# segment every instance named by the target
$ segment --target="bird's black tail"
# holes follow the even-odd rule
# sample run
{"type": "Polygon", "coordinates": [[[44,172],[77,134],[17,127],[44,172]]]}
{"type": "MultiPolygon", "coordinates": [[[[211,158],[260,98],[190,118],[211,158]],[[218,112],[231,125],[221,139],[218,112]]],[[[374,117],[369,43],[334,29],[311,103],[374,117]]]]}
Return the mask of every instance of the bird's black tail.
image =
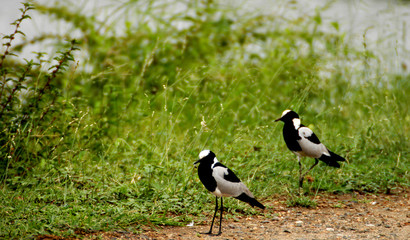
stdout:
{"type": "Polygon", "coordinates": [[[262,209],[265,209],[265,206],[264,206],[254,198],[251,197],[244,193],[243,193],[237,197],[235,197],[235,198],[248,203],[253,207],[256,206],[262,209]]]}
{"type": "Polygon", "coordinates": [[[329,150],[330,156],[323,155],[318,159],[324,162],[328,165],[333,167],[340,168],[340,163],[339,165],[338,161],[344,161],[346,160],[342,157],[330,151],[329,150]]]}

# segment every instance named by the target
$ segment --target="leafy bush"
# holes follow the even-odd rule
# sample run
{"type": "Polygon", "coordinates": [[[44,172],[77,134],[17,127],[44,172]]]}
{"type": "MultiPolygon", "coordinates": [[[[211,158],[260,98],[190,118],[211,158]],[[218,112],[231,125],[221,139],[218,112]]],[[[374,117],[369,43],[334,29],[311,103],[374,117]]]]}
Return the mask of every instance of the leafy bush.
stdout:
{"type": "Polygon", "coordinates": [[[23,15],[13,23],[15,30],[12,34],[3,37],[8,41],[3,44],[6,48],[0,59],[1,88],[0,95],[0,119],[2,128],[0,134],[1,149],[0,162],[0,176],[5,180],[9,170],[13,170],[13,174],[22,175],[31,167],[42,159],[55,158],[54,151],[61,145],[67,125],[63,125],[69,116],[61,114],[67,107],[62,96],[60,86],[62,77],[73,58],[72,52],[78,49],[74,40],[54,58],[47,72],[42,71],[44,63],[39,56],[37,62],[33,60],[26,60],[22,63],[15,62],[10,58],[17,55],[10,51],[13,41],[18,35],[25,35],[19,29],[21,22],[29,18],[28,11],[34,8],[28,3],[24,3],[24,8],[20,9],[23,15]]]}

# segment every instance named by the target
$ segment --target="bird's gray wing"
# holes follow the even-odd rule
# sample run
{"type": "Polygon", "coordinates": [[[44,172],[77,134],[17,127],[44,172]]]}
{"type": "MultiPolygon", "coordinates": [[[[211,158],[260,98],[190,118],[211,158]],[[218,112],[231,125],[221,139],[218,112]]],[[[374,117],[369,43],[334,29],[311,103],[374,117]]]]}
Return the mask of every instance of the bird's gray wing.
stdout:
{"type": "Polygon", "coordinates": [[[212,174],[215,179],[217,183],[217,188],[221,193],[222,196],[229,196],[236,197],[244,193],[253,198],[254,197],[247,187],[241,182],[233,182],[226,179],[226,176],[230,176],[228,175],[233,172],[228,169],[228,168],[220,166],[217,166],[213,168],[213,172],[212,174]]]}
{"type": "Polygon", "coordinates": [[[321,157],[323,154],[329,156],[330,156],[330,154],[328,150],[319,140],[312,130],[308,128],[303,126],[298,129],[298,133],[301,138],[302,139],[297,140],[299,144],[302,149],[303,155],[310,157],[317,158],[321,157]]]}

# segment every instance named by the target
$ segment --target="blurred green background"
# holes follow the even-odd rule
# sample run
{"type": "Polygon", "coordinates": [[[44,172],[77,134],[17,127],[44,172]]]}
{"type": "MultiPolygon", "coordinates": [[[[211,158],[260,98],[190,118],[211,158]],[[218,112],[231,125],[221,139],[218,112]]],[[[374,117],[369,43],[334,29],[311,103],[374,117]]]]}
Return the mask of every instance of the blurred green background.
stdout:
{"type": "MultiPolygon", "coordinates": [[[[405,63],[400,71],[387,71],[388,61],[367,48],[368,40],[363,33],[361,48],[351,43],[336,21],[324,21],[321,14],[328,6],[318,8],[312,14],[295,17],[250,12],[219,1],[112,1],[107,8],[112,10],[104,20],[93,12],[85,14],[70,3],[48,4],[21,4],[21,12],[10,32],[4,34],[0,63],[1,84],[0,181],[0,214],[3,220],[0,226],[0,236],[6,238],[32,237],[41,234],[75,236],[84,231],[123,229],[138,231],[143,224],[180,225],[203,218],[202,212],[212,209],[213,198],[200,183],[193,163],[202,149],[212,149],[220,161],[230,167],[263,203],[277,195],[293,194],[297,186],[297,160],[286,147],[282,137],[282,124],[272,122],[287,108],[298,112],[304,124],[313,129],[329,149],[345,157],[348,161],[339,169],[330,168],[321,163],[311,174],[313,181],[304,185],[307,195],[331,193],[394,193],[409,188],[409,106],[410,79],[405,63]],[[72,32],[39,35],[33,38],[21,31],[19,22],[30,22],[31,13],[41,13],[53,23],[59,21],[68,25],[72,32]],[[22,52],[36,44],[53,47],[51,51],[36,50],[32,59],[23,59],[22,52]]],[[[225,204],[230,214],[257,213],[245,204],[231,199],[225,204]]],[[[286,11],[298,3],[280,5],[286,11]]],[[[313,159],[303,159],[306,165],[313,163],[313,159]]]]}

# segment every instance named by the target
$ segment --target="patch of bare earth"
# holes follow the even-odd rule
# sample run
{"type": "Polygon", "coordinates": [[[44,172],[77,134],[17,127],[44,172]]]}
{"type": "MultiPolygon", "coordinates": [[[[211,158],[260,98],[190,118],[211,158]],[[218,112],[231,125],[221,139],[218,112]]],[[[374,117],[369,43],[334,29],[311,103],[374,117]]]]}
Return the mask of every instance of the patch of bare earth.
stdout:
{"type": "MultiPolygon", "coordinates": [[[[317,196],[316,200],[318,204],[316,208],[287,207],[283,198],[271,201],[264,201],[266,208],[262,214],[245,217],[224,218],[222,228],[222,236],[212,236],[200,234],[209,230],[213,209],[199,220],[201,222],[194,222],[194,226],[176,227],[166,226],[153,229],[148,228],[139,234],[121,231],[117,232],[98,232],[84,237],[89,239],[94,238],[111,239],[211,239],[215,240],[224,239],[410,239],[410,211],[409,190],[392,195],[379,194],[371,195],[350,194],[317,196]]],[[[214,233],[218,231],[219,221],[214,228],[214,233]]]]}

